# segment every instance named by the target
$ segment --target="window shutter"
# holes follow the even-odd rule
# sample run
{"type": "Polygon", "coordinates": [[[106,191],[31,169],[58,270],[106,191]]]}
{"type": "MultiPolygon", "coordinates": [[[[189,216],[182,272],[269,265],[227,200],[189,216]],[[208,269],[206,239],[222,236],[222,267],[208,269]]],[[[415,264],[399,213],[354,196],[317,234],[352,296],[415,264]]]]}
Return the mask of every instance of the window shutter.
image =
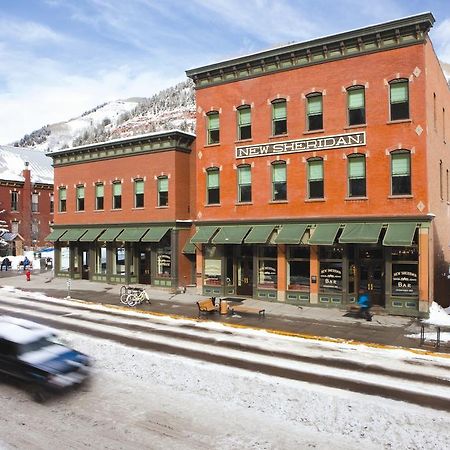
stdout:
{"type": "Polygon", "coordinates": [[[80,199],[84,198],[84,187],[77,187],[77,198],[80,199]]]}
{"type": "Polygon", "coordinates": [[[390,91],[391,103],[402,103],[408,101],[408,83],[406,82],[400,82],[398,83],[392,83],[390,86],[390,91]]]}
{"type": "Polygon", "coordinates": [[[277,120],[286,118],[286,101],[281,101],[283,102],[279,102],[273,103],[273,119],[277,120]]]}
{"type": "Polygon", "coordinates": [[[240,185],[246,184],[251,184],[251,171],[250,167],[242,167],[237,170],[239,170],[238,174],[239,182],[240,185]]]}
{"type": "Polygon", "coordinates": [[[273,181],[276,182],[285,182],[286,180],[286,168],[285,164],[274,164],[273,167],[273,181]]]}
{"type": "Polygon", "coordinates": [[[142,180],[139,180],[135,181],[135,193],[138,194],[143,194],[144,192],[144,182],[142,180]]]}
{"type": "Polygon", "coordinates": [[[208,129],[210,130],[214,130],[219,128],[219,114],[217,113],[212,114],[208,115],[208,129]]]}
{"type": "Polygon", "coordinates": [[[311,181],[315,181],[322,180],[323,178],[323,161],[321,160],[317,160],[315,161],[311,161],[307,164],[309,164],[309,180],[311,181]]]}
{"type": "Polygon", "coordinates": [[[67,193],[66,189],[60,189],[59,192],[59,196],[60,200],[66,200],[67,194],[67,193]]]}
{"type": "Polygon", "coordinates": [[[364,108],[364,89],[356,89],[352,90],[348,90],[348,99],[349,103],[348,105],[350,109],[355,109],[364,108]]]}
{"type": "Polygon", "coordinates": [[[219,187],[219,172],[217,171],[212,171],[208,172],[208,178],[207,180],[208,184],[208,188],[215,188],[219,187]]]}
{"type": "Polygon", "coordinates": [[[168,190],[168,179],[167,177],[163,177],[158,179],[159,188],[159,192],[167,192],[168,190]]]}
{"type": "Polygon", "coordinates": [[[322,114],[322,98],[321,94],[316,96],[310,97],[307,98],[308,103],[307,105],[307,109],[308,115],[322,114]]]}
{"type": "Polygon", "coordinates": [[[392,154],[392,175],[409,175],[410,171],[410,161],[409,154],[407,153],[402,153],[398,154],[392,154]]]}
{"type": "Polygon", "coordinates": [[[349,174],[350,178],[364,178],[365,176],[365,158],[363,157],[352,157],[354,158],[349,158],[349,174]]]}
{"type": "Polygon", "coordinates": [[[100,185],[96,185],[96,197],[103,197],[104,195],[104,185],[102,184],[100,185]]]}
{"type": "Polygon", "coordinates": [[[239,113],[239,125],[243,126],[244,125],[250,125],[251,123],[251,109],[249,108],[238,109],[239,113]]]}
{"type": "Polygon", "coordinates": [[[121,195],[121,183],[114,183],[113,186],[113,195],[115,196],[117,196],[121,195]]]}

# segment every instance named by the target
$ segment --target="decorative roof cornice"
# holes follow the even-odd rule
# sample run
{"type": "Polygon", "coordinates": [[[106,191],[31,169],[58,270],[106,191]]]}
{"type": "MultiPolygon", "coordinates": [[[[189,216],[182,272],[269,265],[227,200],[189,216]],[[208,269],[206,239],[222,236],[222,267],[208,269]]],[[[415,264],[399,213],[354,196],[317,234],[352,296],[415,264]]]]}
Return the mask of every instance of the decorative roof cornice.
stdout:
{"type": "Polygon", "coordinates": [[[100,160],[110,159],[137,155],[141,154],[162,152],[167,151],[179,151],[187,153],[191,153],[191,147],[196,135],[178,130],[168,130],[170,131],[159,132],[108,141],[69,148],[47,153],[47,155],[53,158],[54,167],[67,165],[78,164],[100,160]]]}
{"type": "Polygon", "coordinates": [[[329,36],[319,38],[304,42],[291,44],[228,60],[197,68],[190,69],[186,71],[187,76],[193,79],[197,89],[225,83],[247,79],[268,74],[341,59],[418,44],[424,42],[428,32],[435,22],[433,15],[428,12],[420,14],[329,36]]]}

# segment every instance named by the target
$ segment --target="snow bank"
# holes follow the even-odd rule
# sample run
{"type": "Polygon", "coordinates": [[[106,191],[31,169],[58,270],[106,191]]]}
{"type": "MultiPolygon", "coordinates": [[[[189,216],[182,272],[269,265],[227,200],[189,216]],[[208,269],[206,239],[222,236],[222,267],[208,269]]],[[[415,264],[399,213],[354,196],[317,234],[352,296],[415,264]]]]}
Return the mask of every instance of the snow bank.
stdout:
{"type": "Polygon", "coordinates": [[[440,326],[450,326],[450,307],[445,309],[443,308],[435,302],[433,302],[430,308],[430,314],[429,319],[422,320],[423,323],[431,325],[440,326]]]}

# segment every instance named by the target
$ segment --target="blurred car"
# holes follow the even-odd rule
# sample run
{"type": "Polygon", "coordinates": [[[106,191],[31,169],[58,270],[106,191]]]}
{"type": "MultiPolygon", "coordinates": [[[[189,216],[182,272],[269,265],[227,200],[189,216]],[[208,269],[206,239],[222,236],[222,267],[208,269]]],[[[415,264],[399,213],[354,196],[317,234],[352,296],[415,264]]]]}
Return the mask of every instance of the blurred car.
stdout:
{"type": "Polygon", "coordinates": [[[92,362],[91,358],[56,341],[57,336],[55,330],[27,320],[4,316],[0,316],[0,374],[22,382],[32,392],[34,400],[42,402],[46,400],[50,393],[65,390],[82,383],[89,377],[92,362]]]}

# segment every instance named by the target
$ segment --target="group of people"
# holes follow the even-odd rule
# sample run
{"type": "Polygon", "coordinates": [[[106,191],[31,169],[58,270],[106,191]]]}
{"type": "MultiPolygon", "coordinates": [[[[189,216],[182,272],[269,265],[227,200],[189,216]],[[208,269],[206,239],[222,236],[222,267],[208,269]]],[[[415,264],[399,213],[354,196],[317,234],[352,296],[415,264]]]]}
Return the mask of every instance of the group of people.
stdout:
{"type": "MultiPolygon", "coordinates": [[[[23,268],[24,272],[31,268],[31,262],[27,256],[25,256],[24,260],[19,263],[18,267],[19,269],[23,268]]],[[[0,265],[0,271],[4,271],[2,270],[8,271],[9,268],[11,268],[11,260],[7,257],[5,257],[2,261],[0,265]]]]}

